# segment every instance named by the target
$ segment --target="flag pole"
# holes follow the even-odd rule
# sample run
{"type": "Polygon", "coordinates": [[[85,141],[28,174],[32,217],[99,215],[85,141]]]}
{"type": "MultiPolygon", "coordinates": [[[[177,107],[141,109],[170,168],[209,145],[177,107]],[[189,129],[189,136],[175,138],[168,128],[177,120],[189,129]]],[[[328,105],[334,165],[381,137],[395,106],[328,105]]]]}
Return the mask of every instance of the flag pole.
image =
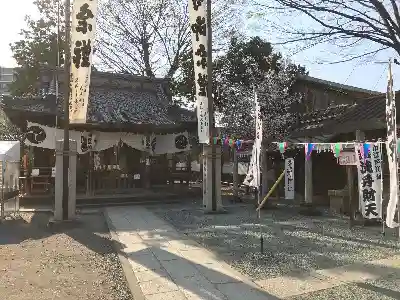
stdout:
{"type": "Polygon", "coordinates": [[[211,11],[212,7],[211,4],[211,0],[207,0],[207,50],[208,48],[207,57],[207,78],[208,76],[207,87],[208,106],[209,114],[209,136],[211,144],[211,181],[212,183],[211,187],[212,207],[212,212],[216,212],[218,208],[217,209],[216,188],[217,184],[216,183],[216,146],[213,140],[214,135],[216,135],[215,129],[214,114],[214,106],[212,92],[213,94],[212,76],[213,72],[212,55],[212,32],[211,11]]]}
{"type": "Polygon", "coordinates": [[[63,220],[68,220],[68,207],[69,189],[68,191],[69,183],[69,171],[68,173],[69,165],[69,108],[70,86],[70,63],[71,59],[70,40],[71,27],[70,20],[70,14],[71,4],[70,0],[65,0],[65,46],[64,50],[65,54],[64,69],[64,91],[64,126],[63,159],[63,191],[62,200],[63,220]]]}

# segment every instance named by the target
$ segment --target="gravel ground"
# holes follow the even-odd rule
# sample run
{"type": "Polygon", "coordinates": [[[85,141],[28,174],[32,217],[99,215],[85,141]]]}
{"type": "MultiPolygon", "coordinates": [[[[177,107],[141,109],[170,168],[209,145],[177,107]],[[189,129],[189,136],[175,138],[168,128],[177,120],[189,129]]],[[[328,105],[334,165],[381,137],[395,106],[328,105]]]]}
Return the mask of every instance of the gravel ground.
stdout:
{"type": "Polygon", "coordinates": [[[400,299],[400,272],[374,281],[367,281],[364,283],[354,283],[341,285],[337,287],[332,288],[316,292],[288,298],[287,300],[337,300],[347,299],[352,300],[352,299],[361,300],[387,300],[400,299]]]}
{"type": "Polygon", "coordinates": [[[279,276],[293,272],[302,272],[317,269],[324,269],[353,263],[386,258],[400,253],[400,248],[394,233],[388,229],[385,238],[380,233],[381,227],[365,227],[359,226],[349,230],[348,219],[332,216],[327,213],[319,217],[305,217],[298,215],[298,209],[287,206],[278,207],[276,210],[262,211],[262,228],[264,240],[264,253],[260,255],[260,226],[253,205],[229,205],[228,214],[218,215],[204,215],[199,208],[201,203],[184,206],[170,205],[162,207],[149,207],[155,214],[171,223],[180,231],[213,251],[239,271],[255,280],[279,276]]]}
{"type": "Polygon", "coordinates": [[[61,231],[50,230],[47,226],[49,215],[44,213],[22,214],[22,220],[10,220],[0,225],[0,298],[10,300],[36,300],[53,299],[74,300],[79,299],[96,300],[129,300],[133,298],[126,284],[125,278],[118,257],[114,251],[103,215],[99,213],[81,216],[79,223],[68,227],[61,231]]]}

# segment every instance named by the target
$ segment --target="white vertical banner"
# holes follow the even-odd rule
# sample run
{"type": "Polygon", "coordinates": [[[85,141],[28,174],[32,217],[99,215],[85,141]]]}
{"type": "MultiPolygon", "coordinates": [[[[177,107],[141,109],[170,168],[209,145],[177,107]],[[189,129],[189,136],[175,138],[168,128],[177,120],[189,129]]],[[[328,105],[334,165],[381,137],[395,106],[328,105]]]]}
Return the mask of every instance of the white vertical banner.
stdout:
{"type": "Polygon", "coordinates": [[[395,94],[393,91],[393,80],[391,68],[391,62],[389,62],[388,83],[387,87],[386,102],[386,114],[387,132],[386,151],[387,149],[388,164],[390,176],[390,185],[389,200],[387,208],[386,223],[388,227],[393,228],[399,226],[394,220],[396,209],[398,202],[398,183],[397,146],[396,123],[396,113],[395,94]]]}
{"type": "Polygon", "coordinates": [[[208,80],[212,80],[212,78],[208,78],[207,67],[208,63],[207,24],[207,4],[205,0],[194,0],[189,2],[189,14],[190,26],[192,33],[192,43],[194,67],[195,79],[198,126],[198,135],[200,143],[209,144],[210,142],[209,129],[209,111],[207,94],[208,84],[208,80]]]}
{"type": "Polygon", "coordinates": [[[245,179],[243,183],[244,185],[251,186],[255,186],[253,171],[254,171],[254,167],[256,154],[256,148],[257,147],[253,146],[252,152],[249,165],[245,179]]]}
{"type": "Polygon", "coordinates": [[[263,131],[263,127],[262,123],[260,107],[257,96],[257,95],[256,91],[254,94],[255,100],[255,116],[256,130],[255,145],[254,145],[256,149],[255,152],[255,158],[253,167],[254,169],[253,173],[254,177],[255,185],[260,188],[260,184],[261,170],[260,171],[261,164],[260,162],[262,145],[263,131]]]}
{"type": "Polygon", "coordinates": [[[373,149],[370,144],[364,144],[356,143],[355,148],[357,161],[359,193],[359,206],[362,214],[364,218],[368,219],[372,219],[381,218],[382,214],[382,189],[381,181],[376,174],[376,170],[373,165],[372,153],[373,149]]]}
{"type": "Polygon", "coordinates": [[[86,123],[86,119],[88,103],[91,71],[93,51],[96,28],[97,0],[74,0],[73,4],[71,34],[71,58],[70,85],[71,87],[69,103],[69,119],[71,123],[86,123]]]}
{"type": "Polygon", "coordinates": [[[285,199],[289,200],[293,200],[294,198],[294,159],[292,158],[289,158],[285,159],[285,199]]]}

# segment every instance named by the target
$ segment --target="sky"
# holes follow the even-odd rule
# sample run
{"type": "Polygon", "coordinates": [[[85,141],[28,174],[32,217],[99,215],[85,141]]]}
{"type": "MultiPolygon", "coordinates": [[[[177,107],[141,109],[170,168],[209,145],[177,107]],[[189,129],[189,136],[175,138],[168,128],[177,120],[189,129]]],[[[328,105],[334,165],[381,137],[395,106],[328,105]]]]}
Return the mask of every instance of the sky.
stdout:
{"type": "MultiPolygon", "coordinates": [[[[374,61],[355,61],[337,64],[331,64],[327,63],[337,60],[337,51],[333,51],[332,46],[328,45],[320,45],[305,51],[296,54],[292,54],[291,48],[275,47],[281,51],[293,61],[297,64],[304,65],[309,72],[310,76],[367,89],[385,92],[387,81],[387,64],[382,64],[383,61],[387,61],[391,54],[387,52],[381,54],[374,58],[374,61]]],[[[12,0],[2,5],[0,12],[0,27],[1,31],[0,50],[0,66],[7,67],[11,67],[15,66],[9,44],[19,39],[19,32],[25,25],[24,18],[27,14],[37,16],[38,14],[33,4],[33,0],[12,0]]],[[[252,22],[248,22],[245,30],[253,35],[260,35],[268,40],[270,34],[264,27],[258,26],[252,22]]],[[[400,74],[400,66],[394,66],[393,70],[394,76],[395,88],[400,90],[400,78],[396,81],[396,73],[400,74]]]]}

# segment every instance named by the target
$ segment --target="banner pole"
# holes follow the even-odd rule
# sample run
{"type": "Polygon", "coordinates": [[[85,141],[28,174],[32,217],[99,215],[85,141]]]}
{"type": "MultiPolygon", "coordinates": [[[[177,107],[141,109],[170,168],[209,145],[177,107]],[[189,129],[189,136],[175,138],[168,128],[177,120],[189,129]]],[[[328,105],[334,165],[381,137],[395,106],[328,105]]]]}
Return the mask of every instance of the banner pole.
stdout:
{"type": "Polygon", "coordinates": [[[69,171],[68,173],[69,165],[69,108],[70,86],[70,62],[71,58],[70,39],[71,29],[70,18],[70,14],[71,4],[70,0],[65,0],[65,46],[64,53],[65,51],[64,73],[64,104],[64,132],[63,155],[63,191],[62,200],[63,220],[68,220],[68,213],[69,183],[68,185],[69,177],[69,171]]]}

